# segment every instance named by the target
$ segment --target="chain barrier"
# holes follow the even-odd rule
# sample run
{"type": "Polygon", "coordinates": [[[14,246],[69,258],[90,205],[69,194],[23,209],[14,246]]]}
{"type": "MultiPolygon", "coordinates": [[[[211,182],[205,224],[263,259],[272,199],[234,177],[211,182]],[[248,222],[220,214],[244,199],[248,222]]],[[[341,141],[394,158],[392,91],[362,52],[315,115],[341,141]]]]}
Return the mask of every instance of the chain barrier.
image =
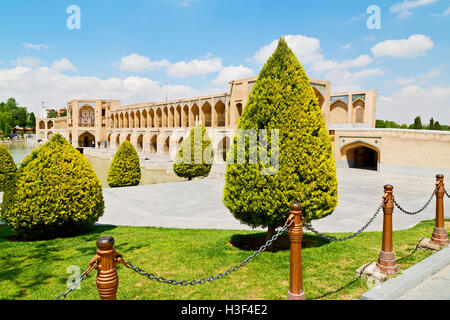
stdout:
{"type": "Polygon", "coordinates": [[[447,197],[450,198],[450,196],[446,189],[444,189],[444,192],[447,197]]]}
{"type": "Polygon", "coordinates": [[[269,240],[250,256],[246,259],[237,265],[225,271],[214,276],[211,276],[205,279],[203,278],[199,280],[183,281],[171,280],[159,277],[152,273],[148,273],[138,267],[134,266],[131,262],[122,262],[126,267],[151,280],[155,280],[161,283],[177,286],[176,285],[186,286],[191,285],[204,284],[207,282],[212,282],[215,280],[220,279],[231,274],[231,273],[236,271],[243,266],[250,262],[261,253],[271,246],[274,241],[278,239],[280,235],[288,229],[292,223],[292,220],[290,224],[286,223],[284,227],[279,231],[269,240]]]}
{"type": "Polygon", "coordinates": [[[353,238],[357,236],[361,233],[373,222],[380,212],[384,204],[384,200],[378,208],[375,213],[367,223],[360,229],[355,233],[349,236],[342,238],[337,238],[329,236],[326,235],[318,231],[313,228],[310,222],[309,223],[305,223],[305,228],[312,232],[318,236],[327,240],[331,241],[340,242],[348,240],[353,238]]]}
{"type": "Polygon", "coordinates": [[[56,300],[65,300],[66,296],[71,292],[77,288],[81,282],[85,280],[91,271],[95,268],[97,268],[97,264],[96,263],[92,265],[80,276],[80,278],[70,285],[66,291],[62,293],[57,296],[56,300]]]}
{"type": "Polygon", "coordinates": [[[428,206],[435,195],[438,189],[438,187],[436,187],[429,199],[422,208],[417,211],[413,212],[408,211],[403,208],[399,205],[395,199],[395,197],[393,197],[393,201],[395,205],[399,210],[408,215],[416,215],[424,211],[428,206]]]}

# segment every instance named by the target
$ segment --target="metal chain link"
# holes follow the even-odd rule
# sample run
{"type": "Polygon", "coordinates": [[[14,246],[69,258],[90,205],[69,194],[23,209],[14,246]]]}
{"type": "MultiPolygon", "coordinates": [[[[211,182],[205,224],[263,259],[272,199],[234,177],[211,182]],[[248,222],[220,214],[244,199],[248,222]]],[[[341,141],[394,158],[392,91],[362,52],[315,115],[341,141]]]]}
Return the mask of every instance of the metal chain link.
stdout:
{"type": "Polygon", "coordinates": [[[326,234],[321,233],[313,228],[310,222],[306,223],[305,224],[305,228],[309,230],[318,236],[322,238],[326,239],[330,241],[334,241],[339,242],[348,240],[353,238],[357,236],[365,230],[375,219],[381,210],[384,204],[384,202],[382,202],[378,208],[375,213],[367,223],[360,229],[355,233],[349,236],[342,238],[337,238],[325,235],[326,234]]]}
{"type": "Polygon", "coordinates": [[[138,267],[134,266],[131,262],[126,262],[124,263],[126,267],[131,269],[141,275],[146,277],[151,280],[155,280],[161,283],[165,283],[165,284],[186,286],[189,285],[205,284],[207,282],[212,282],[215,280],[220,279],[231,274],[231,273],[236,271],[243,266],[250,262],[261,253],[271,246],[274,241],[278,239],[280,235],[288,229],[290,225],[286,225],[279,231],[269,240],[249,257],[237,265],[229,269],[224,272],[220,273],[215,276],[211,276],[205,279],[186,281],[169,280],[162,277],[159,277],[152,273],[148,273],[138,267]]]}
{"type": "Polygon", "coordinates": [[[406,210],[399,205],[395,199],[395,197],[393,197],[393,200],[395,205],[399,210],[408,215],[416,215],[424,211],[428,206],[435,195],[438,189],[438,186],[433,192],[430,198],[429,199],[422,208],[415,212],[411,212],[406,210]]]}
{"type": "Polygon", "coordinates": [[[447,197],[450,198],[450,196],[446,189],[444,189],[444,192],[447,197]]]}
{"type": "Polygon", "coordinates": [[[70,285],[66,291],[62,293],[57,296],[56,300],[65,300],[66,297],[69,293],[77,288],[81,282],[85,280],[90,272],[92,271],[92,269],[96,268],[96,264],[94,264],[88,268],[80,277],[80,278],[70,285]]]}

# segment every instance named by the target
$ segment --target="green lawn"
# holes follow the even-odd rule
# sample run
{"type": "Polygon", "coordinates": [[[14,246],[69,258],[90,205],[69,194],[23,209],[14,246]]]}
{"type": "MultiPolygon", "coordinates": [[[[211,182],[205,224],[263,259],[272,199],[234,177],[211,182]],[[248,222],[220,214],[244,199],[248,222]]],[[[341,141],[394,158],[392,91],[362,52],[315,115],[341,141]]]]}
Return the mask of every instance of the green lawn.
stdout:
{"type": "MultiPolygon", "coordinates": [[[[91,233],[75,237],[35,242],[13,242],[9,240],[13,234],[7,226],[0,226],[0,299],[53,299],[66,289],[67,267],[77,265],[84,271],[96,251],[95,241],[99,236],[110,235],[116,239],[116,250],[123,254],[125,259],[147,271],[169,279],[186,280],[205,278],[223,271],[237,264],[252,253],[231,246],[229,241],[245,235],[261,235],[257,232],[221,230],[180,230],[174,229],[98,226],[92,227],[91,233]]],[[[202,285],[177,287],[148,280],[122,265],[118,268],[119,280],[118,299],[286,299],[289,283],[289,250],[282,250],[275,253],[269,252],[263,253],[253,261],[230,276],[202,285]]],[[[342,243],[330,243],[310,234],[305,235],[307,246],[303,251],[304,287],[307,299],[354,299],[369,289],[364,280],[356,280],[354,275],[357,268],[366,263],[377,259],[381,244],[381,232],[370,232],[342,243]]],[[[412,252],[421,237],[430,237],[434,226],[434,221],[426,221],[409,230],[394,232],[395,251],[400,269],[406,269],[431,254],[425,251],[412,252]]],[[[95,269],[82,284],[82,288],[69,294],[67,299],[98,299],[95,283],[95,269]]]]}

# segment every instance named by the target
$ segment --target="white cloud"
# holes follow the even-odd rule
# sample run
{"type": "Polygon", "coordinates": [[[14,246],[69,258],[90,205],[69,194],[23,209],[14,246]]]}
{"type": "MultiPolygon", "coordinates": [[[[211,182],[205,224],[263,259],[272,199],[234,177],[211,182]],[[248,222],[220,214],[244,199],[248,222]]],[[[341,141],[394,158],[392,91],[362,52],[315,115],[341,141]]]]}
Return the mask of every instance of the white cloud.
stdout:
{"type": "Polygon", "coordinates": [[[168,66],[167,73],[169,76],[178,77],[186,77],[196,75],[205,75],[221,71],[224,67],[222,64],[221,58],[211,58],[202,60],[196,59],[186,62],[183,61],[171,64],[168,66]]]}
{"type": "Polygon", "coordinates": [[[395,93],[390,97],[380,97],[380,102],[377,108],[377,119],[387,119],[399,122],[405,122],[412,123],[415,117],[420,115],[423,121],[428,121],[431,117],[443,124],[448,124],[450,117],[450,87],[442,87],[438,86],[425,88],[417,85],[410,85],[405,87],[395,93]],[[405,115],[411,117],[406,120],[405,115]]]}
{"type": "Polygon", "coordinates": [[[375,58],[376,57],[390,56],[393,57],[408,57],[408,58],[425,55],[426,52],[434,47],[434,42],[427,36],[420,34],[411,35],[408,39],[392,40],[387,40],[379,43],[372,47],[371,50],[375,58]]]}
{"type": "Polygon", "coordinates": [[[437,2],[439,0],[404,0],[403,2],[397,3],[391,6],[390,9],[392,13],[396,13],[398,18],[402,19],[410,17],[413,13],[412,9],[414,9],[420,7],[429,5],[437,2]]]}
{"type": "Polygon", "coordinates": [[[48,45],[42,44],[38,44],[24,43],[24,47],[30,49],[34,50],[39,51],[43,49],[48,49],[49,47],[48,45]]]}
{"type": "Polygon", "coordinates": [[[352,43],[348,43],[344,45],[340,48],[346,49],[350,49],[352,47],[352,43]]]}
{"type": "Polygon", "coordinates": [[[215,79],[211,81],[211,85],[215,85],[218,86],[223,87],[227,86],[230,81],[233,80],[247,78],[253,76],[254,74],[253,70],[242,65],[238,66],[231,66],[223,68],[215,79]]]}
{"type": "MultiPolygon", "coordinates": [[[[306,64],[314,62],[323,59],[320,46],[320,40],[314,38],[301,35],[286,35],[284,37],[288,45],[301,62],[306,64]]],[[[278,38],[269,44],[259,49],[253,56],[253,60],[260,64],[264,64],[267,60],[274,52],[278,44],[278,38]]]]}
{"type": "Polygon", "coordinates": [[[156,61],[152,62],[148,57],[142,56],[134,53],[122,58],[121,59],[120,63],[113,64],[121,70],[125,71],[129,71],[137,73],[141,73],[155,70],[160,68],[169,66],[171,64],[166,60],[164,59],[160,61],[156,61]]]}
{"type": "Polygon", "coordinates": [[[395,79],[387,83],[388,86],[393,85],[401,86],[408,85],[416,83],[425,83],[434,78],[439,77],[441,73],[440,70],[431,70],[431,71],[420,74],[409,78],[404,78],[406,77],[399,76],[395,79]]]}
{"type": "Polygon", "coordinates": [[[72,71],[76,72],[78,71],[76,67],[66,58],[62,58],[61,60],[57,60],[53,62],[52,67],[54,69],[60,71],[72,71]]]}
{"type": "Polygon", "coordinates": [[[332,87],[332,92],[341,92],[361,90],[360,82],[364,79],[368,77],[383,75],[384,71],[378,68],[373,68],[371,69],[364,69],[360,71],[354,72],[350,72],[346,70],[334,70],[329,72],[325,74],[325,80],[331,81],[332,87]]]}
{"type": "Polygon", "coordinates": [[[367,55],[362,55],[354,59],[346,60],[340,62],[332,60],[320,60],[313,64],[311,68],[314,71],[319,73],[331,70],[344,70],[349,68],[362,67],[366,66],[372,62],[372,59],[367,55]]]}
{"type": "Polygon", "coordinates": [[[450,15],[450,7],[448,7],[444,12],[440,13],[431,13],[430,15],[434,17],[445,17],[450,15]]]}
{"type": "MultiPolygon", "coordinates": [[[[106,79],[89,76],[68,76],[51,67],[39,67],[35,68],[23,66],[18,66],[11,68],[0,69],[0,102],[12,96],[15,97],[20,104],[29,107],[29,110],[39,114],[41,107],[41,101],[45,101],[46,105],[57,108],[65,106],[68,100],[79,98],[119,99],[124,104],[149,101],[164,101],[165,95],[165,85],[145,77],[131,76],[123,79],[115,77],[106,79]]],[[[182,85],[168,85],[169,99],[174,99],[198,96],[214,93],[211,88],[198,90],[182,85]]]]}
{"type": "Polygon", "coordinates": [[[41,60],[37,58],[33,57],[19,57],[14,61],[13,60],[12,64],[18,66],[37,67],[41,65],[41,60]]]}

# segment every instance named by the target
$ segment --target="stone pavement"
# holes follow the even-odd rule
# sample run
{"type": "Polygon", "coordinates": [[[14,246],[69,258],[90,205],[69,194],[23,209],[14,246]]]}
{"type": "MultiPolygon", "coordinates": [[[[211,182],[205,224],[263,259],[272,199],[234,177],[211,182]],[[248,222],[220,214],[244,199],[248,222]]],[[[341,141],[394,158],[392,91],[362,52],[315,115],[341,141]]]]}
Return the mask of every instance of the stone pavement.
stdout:
{"type": "MultiPolygon", "coordinates": [[[[188,182],[179,182],[155,185],[150,185],[126,188],[104,189],[104,195],[106,208],[104,216],[100,219],[98,223],[107,224],[133,226],[148,226],[182,228],[196,228],[246,230],[251,229],[241,223],[232,216],[222,202],[224,179],[201,179],[188,182]]],[[[339,204],[334,213],[329,217],[313,222],[313,227],[322,232],[354,232],[361,228],[372,216],[381,202],[384,184],[392,184],[394,188],[394,195],[401,206],[410,211],[414,211],[422,207],[429,198],[435,186],[435,176],[427,177],[422,177],[388,174],[356,169],[338,169],[339,193],[339,204]]],[[[411,216],[401,213],[397,208],[394,212],[393,222],[395,230],[410,228],[423,220],[434,219],[435,211],[435,200],[433,199],[428,208],[417,216],[411,216]]],[[[369,228],[368,231],[382,231],[382,211],[369,228]]],[[[448,218],[450,210],[450,201],[447,197],[444,201],[444,209],[448,218]]],[[[446,188],[450,190],[450,180],[446,179],[446,188]]]]}
{"type": "Polygon", "coordinates": [[[396,277],[388,280],[382,283],[365,293],[359,298],[362,300],[450,300],[450,248],[448,247],[419,262],[396,277]]]}

